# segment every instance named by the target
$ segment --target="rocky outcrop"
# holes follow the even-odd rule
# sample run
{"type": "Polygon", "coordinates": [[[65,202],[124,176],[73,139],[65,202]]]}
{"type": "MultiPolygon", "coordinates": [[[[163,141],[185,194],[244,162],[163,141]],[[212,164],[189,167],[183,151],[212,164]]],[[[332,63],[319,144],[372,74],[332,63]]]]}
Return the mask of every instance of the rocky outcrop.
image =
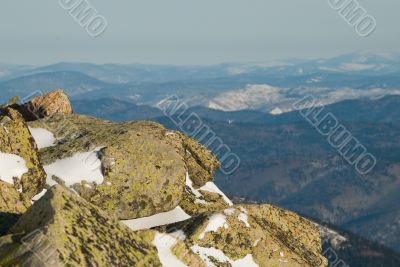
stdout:
{"type": "MultiPolygon", "coordinates": [[[[20,107],[14,102],[4,107],[0,122],[8,124],[0,128],[0,150],[19,157],[26,162],[27,172],[11,183],[0,182],[0,205],[5,213],[12,214],[1,221],[0,215],[0,235],[6,233],[0,240],[0,266],[205,266],[295,266],[325,267],[328,263],[321,255],[321,243],[318,231],[312,223],[291,212],[269,205],[234,205],[212,181],[214,173],[219,165],[217,158],[207,149],[196,141],[176,131],[171,131],[156,123],[145,121],[117,123],[65,112],[65,107],[49,106],[49,112],[42,113],[43,118],[34,120],[28,123],[42,139],[50,137],[52,142],[43,142],[39,153],[26,124],[18,111],[20,107]],[[36,194],[40,192],[45,182],[46,175],[47,191],[40,199],[36,194]],[[35,194],[35,201],[32,207],[30,201],[35,194]],[[118,220],[124,220],[122,225],[118,220]]],[[[45,103],[46,97],[38,102],[45,103]]]]}
{"type": "Polygon", "coordinates": [[[37,120],[37,119],[51,116],[55,114],[72,114],[73,110],[70,102],[68,97],[62,89],[58,89],[48,93],[38,96],[32,99],[20,107],[20,111],[23,115],[26,120],[29,121],[37,120]]]}
{"type": "MultiPolygon", "coordinates": [[[[29,199],[41,191],[45,184],[46,176],[39,159],[37,146],[21,114],[16,110],[10,107],[7,107],[0,110],[0,152],[8,155],[12,155],[20,157],[25,161],[26,169],[27,171],[20,177],[16,177],[13,184],[15,189],[21,192],[23,197],[29,199]]],[[[0,177],[0,179],[4,181],[4,177],[0,177]]]]}
{"type": "Polygon", "coordinates": [[[159,228],[160,231],[176,233],[180,232],[187,247],[201,256],[204,261],[217,266],[229,266],[228,263],[247,260],[248,263],[254,263],[260,266],[296,266],[300,267],[309,266],[327,266],[327,261],[321,254],[321,243],[318,230],[312,223],[291,212],[269,205],[237,205],[221,211],[201,214],[186,221],[159,228]],[[220,255],[217,259],[216,255],[220,255]]]}
{"type": "Polygon", "coordinates": [[[160,266],[155,247],[144,239],[113,219],[98,208],[60,186],[55,186],[50,190],[21,217],[11,230],[10,235],[0,238],[0,266],[114,266],[160,266]]]}
{"type": "Polygon", "coordinates": [[[215,171],[219,168],[219,162],[216,157],[213,153],[198,142],[186,136],[182,135],[183,144],[185,151],[185,160],[190,176],[195,188],[203,186],[208,182],[213,180],[214,175],[215,171]]]}
{"type": "Polygon", "coordinates": [[[0,180],[0,235],[5,234],[9,229],[26,210],[30,206],[30,202],[27,200],[23,200],[18,192],[13,185],[7,183],[0,180]]]}
{"type": "Polygon", "coordinates": [[[56,115],[30,123],[31,127],[44,127],[50,129],[59,141],[57,145],[41,150],[41,157],[45,166],[50,165],[60,159],[71,157],[77,153],[99,149],[99,155],[104,180],[101,184],[87,183],[74,184],[73,188],[82,196],[91,202],[114,214],[121,219],[130,219],[148,216],[173,209],[179,204],[183,197],[185,185],[186,170],[201,184],[210,181],[215,170],[218,166],[218,162],[214,155],[199,144],[178,132],[169,131],[159,124],[151,122],[138,122],[114,123],[80,115],[56,115]]]}

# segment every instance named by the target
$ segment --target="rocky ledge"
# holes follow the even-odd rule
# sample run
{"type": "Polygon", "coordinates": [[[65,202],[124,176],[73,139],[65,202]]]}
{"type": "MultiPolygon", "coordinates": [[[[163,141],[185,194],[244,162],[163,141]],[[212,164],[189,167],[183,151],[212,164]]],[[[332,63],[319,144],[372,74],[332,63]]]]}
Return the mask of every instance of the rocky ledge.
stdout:
{"type": "Polygon", "coordinates": [[[16,98],[0,108],[0,266],[247,266],[327,266],[327,261],[321,254],[321,242],[318,230],[312,223],[292,212],[270,205],[234,205],[213,182],[214,173],[219,166],[218,160],[209,150],[196,141],[179,132],[170,130],[157,123],[146,121],[115,123],[73,113],[68,98],[62,90],[57,90],[33,99],[27,103],[19,104],[16,98]]]}

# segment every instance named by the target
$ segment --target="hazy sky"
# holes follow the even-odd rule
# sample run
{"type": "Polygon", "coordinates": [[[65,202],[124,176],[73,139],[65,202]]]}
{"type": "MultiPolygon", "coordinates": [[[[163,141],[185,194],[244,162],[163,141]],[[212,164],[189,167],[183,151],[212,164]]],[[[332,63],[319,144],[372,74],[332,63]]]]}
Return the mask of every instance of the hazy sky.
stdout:
{"type": "Polygon", "coordinates": [[[266,61],[282,58],[307,58],[326,57],[354,51],[400,52],[400,0],[357,0],[377,20],[377,29],[370,37],[360,37],[328,4],[327,0],[143,0],[92,0],[88,1],[108,20],[108,29],[99,37],[93,38],[59,5],[58,0],[2,0],[0,11],[0,62],[7,63],[46,64],[62,61],[105,63],[151,63],[174,64],[208,64],[225,62],[254,61],[266,61]]]}

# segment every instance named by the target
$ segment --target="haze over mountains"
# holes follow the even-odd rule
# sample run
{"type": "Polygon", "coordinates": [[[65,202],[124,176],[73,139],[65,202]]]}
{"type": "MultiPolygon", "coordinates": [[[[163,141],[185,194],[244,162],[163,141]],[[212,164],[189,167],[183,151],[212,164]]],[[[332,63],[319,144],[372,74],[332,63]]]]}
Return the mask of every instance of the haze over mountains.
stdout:
{"type": "Polygon", "coordinates": [[[241,64],[236,63],[206,66],[104,65],[63,63],[42,67],[7,65],[0,65],[0,89],[3,102],[15,95],[29,95],[36,90],[45,91],[56,88],[64,88],[71,96],[75,112],[117,121],[145,119],[158,121],[170,128],[177,128],[155,105],[168,96],[177,95],[192,107],[190,112],[194,112],[241,158],[241,167],[232,175],[217,174],[217,183],[227,193],[238,200],[245,199],[258,202],[265,201],[277,204],[321,221],[325,221],[400,251],[400,199],[398,193],[400,189],[400,77],[400,58],[396,56],[365,54],[350,54],[330,59],[306,61],[293,60],[270,64],[257,63],[241,64]],[[367,175],[360,175],[349,165],[341,157],[317,131],[291,107],[295,101],[310,93],[325,105],[378,160],[376,168],[367,175]]]}
{"type": "Polygon", "coordinates": [[[0,64],[0,89],[3,93],[2,101],[16,92],[22,95],[30,93],[34,90],[50,90],[55,86],[65,88],[73,99],[110,97],[127,100],[137,104],[154,105],[161,100],[172,94],[178,95],[193,105],[200,105],[228,111],[246,109],[256,109],[270,112],[274,110],[289,111],[292,100],[310,92],[325,103],[331,103],[346,99],[352,99],[362,97],[377,97],[388,94],[399,94],[400,82],[400,58],[396,56],[365,54],[346,55],[330,59],[306,61],[295,60],[273,63],[234,63],[211,66],[197,66],[119,65],[112,64],[102,65],[97,65],[85,63],[61,63],[41,67],[0,64]]]}

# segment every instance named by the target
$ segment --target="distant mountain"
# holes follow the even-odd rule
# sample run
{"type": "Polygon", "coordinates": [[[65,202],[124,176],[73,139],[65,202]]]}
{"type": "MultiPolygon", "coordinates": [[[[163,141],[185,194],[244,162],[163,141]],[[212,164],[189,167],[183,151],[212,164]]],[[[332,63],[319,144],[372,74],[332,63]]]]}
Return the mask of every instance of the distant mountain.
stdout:
{"type": "MultiPolygon", "coordinates": [[[[400,123],[400,96],[395,95],[373,99],[365,98],[353,100],[347,100],[325,106],[326,111],[334,113],[336,117],[343,121],[348,122],[400,123]]],[[[162,112],[157,108],[144,105],[138,105],[129,101],[110,98],[91,98],[89,99],[78,99],[72,100],[76,112],[86,114],[98,115],[103,118],[118,121],[124,121],[132,119],[151,119],[158,118],[163,116],[162,112]]],[[[271,124],[299,122],[304,120],[298,112],[289,112],[279,115],[272,115],[265,112],[250,110],[244,110],[228,112],[208,108],[201,106],[191,106],[189,112],[195,112],[202,118],[215,121],[223,122],[242,123],[271,124]]]]}
{"type": "Polygon", "coordinates": [[[108,64],[99,65],[87,63],[59,63],[42,67],[4,64],[0,66],[0,90],[5,93],[0,98],[1,102],[16,94],[21,95],[29,94],[33,90],[45,91],[59,87],[65,88],[73,99],[96,98],[115,98],[139,104],[153,106],[166,97],[175,94],[182,98],[191,105],[202,106],[227,111],[235,111],[247,109],[268,112],[275,114],[292,110],[292,103],[307,94],[312,94],[324,104],[329,104],[348,99],[375,98],[391,94],[400,94],[400,58],[396,56],[360,53],[340,56],[335,58],[304,61],[295,60],[265,63],[230,63],[207,66],[184,66],[129,64],[128,65],[108,64]]]}
{"type": "Polygon", "coordinates": [[[0,82],[0,90],[2,93],[0,97],[2,101],[12,96],[19,95],[23,98],[30,95],[36,91],[45,92],[52,89],[59,88],[65,88],[69,95],[72,97],[89,93],[93,94],[94,91],[99,94],[103,91],[108,89],[109,90],[113,88],[113,86],[90,77],[78,72],[66,72],[62,72],[42,73],[33,75],[25,76],[18,78],[0,82]]]}
{"type": "Polygon", "coordinates": [[[77,71],[102,81],[116,84],[127,83],[150,82],[161,83],[182,80],[195,80],[212,79],[224,77],[247,76],[275,76],[279,77],[288,76],[307,76],[317,74],[346,74],[364,76],[380,76],[398,74],[400,71],[400,57],[394,54],[374,53],[359,52],[342,55],[336,57],[308,60],[290,59],[278,61],[264,62],[234,63],[227,63],[215,65],[182,66],[168,65],[128,64],[99,64],[62,62],[45,66],[29,66],[5,64],[0,64],[0,70],[3,70],[3,75],[0,75],[0,79],[8,79],[46,72],[77,71]]]}
{"type": "MultiPolygon", "coordinates": [[[[98,99],[89,99],[71,100],[76,113],[95,115],[104,119],[116,121],[140,120],[157,119],[163,117],[164,115],[158,108],[142,105],[137,105],[131,102],[116,99],[106,98],[102,98],[98,99]]],[[[230,112],[226,112],[218,110],[210,109],[200,106],[191,107],[188,111],[190,113],[194,112],[201,117],[209,120],[222,121],[230,123],[242,122],[247,123],[263,123],[268,121],[268,118],[272,118],[272,115],[257,111],[247,110],[230,112]]]]}
{"type": "Polygon", "coordinates": [[[350,232],[337,229],[334,227],[326,225],[317,224],[320,231],[323,244],[323,255],[329,260],[330,264],[329,266],[339,266],[362,267],[395,267],[400,266],[400,254],[393,251],[379,244],[366,239],[350,232]]]}

